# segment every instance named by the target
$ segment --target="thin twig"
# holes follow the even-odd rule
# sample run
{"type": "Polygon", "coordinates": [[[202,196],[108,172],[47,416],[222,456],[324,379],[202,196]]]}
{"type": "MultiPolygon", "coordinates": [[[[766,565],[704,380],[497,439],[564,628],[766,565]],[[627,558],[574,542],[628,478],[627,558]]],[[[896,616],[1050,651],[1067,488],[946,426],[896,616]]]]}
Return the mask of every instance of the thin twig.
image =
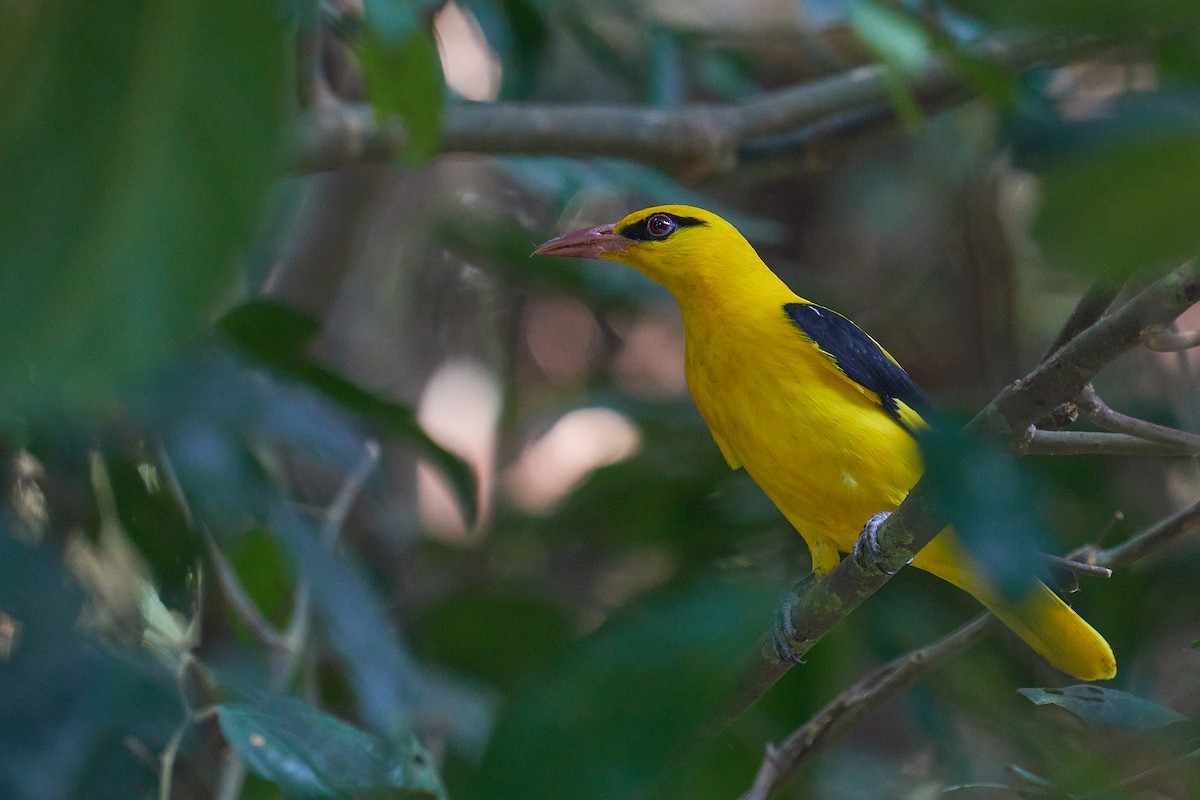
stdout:
{"type": "Polygon", "coordinates": [[[1054,567],[1065,570],[1077,575],[1084,575],[1093,577],[1112,578],[1112,569],[1052,554],[1042,554],[1042,559],[1054,567]]]}
{"type": "Polygon", "coordinates": [[[1017,453],[1031,455],[1103,455],[1126,456],[1183,456],[1192,455],[1196,452],[1184,445],[1150,440],[1122,433],[1083,431],[1063,431],[1032,429],[1025,439],[1013,446],[1017,453]]]}
{"type": "Polygon", "coordinates": [[[769,746],[750,790],[740,800],[765,800],[791,777],[808,765],[863,718],[880,707],[883,702],[916,683],[951,657],[965,650],[989,632],[997,621],[992,615],[984,613],[942,639],[926,647],[907,653],[876,669],[845,690],[776,747],[769,746]]]}
{"type": "Polygon", "coordinates": [[[1182,351],[1200,346],[1200,330],[1194,330],[1183,332],[1177,332],[1164,328],[1157,328],[1146,331],[1142,338],[1142,344],[1149,349],[1160,352],[1177,352],[1182,351]]]}
{"type": "Polygon", "coordinates": [[[1155,550],[1168,544],[1200,527],[1200,501],[1154,524],[1122,543],[1113,547],[1080,556],[1091,563],[1112,568],[1123,566],[1138,560],[1155,550]]]}
{"type": "Polygon", "coordinates": [[[287,645],[282,634],[262,613],[258,607],[250,598],[232,566],[209,532],[205,531],[204,535],[209,551],[218,583],[226,600],[255,636],[264,646],[274,652],[285,650],[287,645]]]}
{"type": "Polygon", "coordinates": [[[1109,430],[1133,436],[1150,441],[1187,448],[1193,454],[1200,453],[1200,436],[1173,428],[1156,424],[1120,413],[1108,406],[1098,395],[1091,384],[1087,384],[1082,390],[1079,397],[1079,408],[1096,424],[1109,430]]]}

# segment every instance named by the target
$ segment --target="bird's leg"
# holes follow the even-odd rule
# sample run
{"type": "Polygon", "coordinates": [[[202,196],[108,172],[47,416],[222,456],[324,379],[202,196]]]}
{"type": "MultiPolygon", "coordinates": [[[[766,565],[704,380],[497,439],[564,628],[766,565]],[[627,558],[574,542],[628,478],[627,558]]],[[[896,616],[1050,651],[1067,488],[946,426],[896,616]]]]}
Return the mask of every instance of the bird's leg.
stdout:
{"type": "Polygon", "coordinates": [[[799,636],[791,620],[792,609],[798,604],[805,589],[816,577],[814,573],[810,573],[795,583],[782,600],[777,608],[773,618],[770,635],[774,653],[782,661],[796,665],[803,664],[803,659],[796,653],[795,645],[799,640],[799,636]]]}
{"type": "MultiPolygon", "coordinates": [[[[858,565],[865,570],[872,569],[887,575],[895,574],[896,570],[889,570],[883,566],[884,555],[880,551],[880,545],[878,539],[878,529],[892,512],[880,512],[873,515],[866,523],[860,535],[856,540],[853,549],[852,555],[858,565]]],[[[906,563],[912,564],[911,557],[906,563]]]]}

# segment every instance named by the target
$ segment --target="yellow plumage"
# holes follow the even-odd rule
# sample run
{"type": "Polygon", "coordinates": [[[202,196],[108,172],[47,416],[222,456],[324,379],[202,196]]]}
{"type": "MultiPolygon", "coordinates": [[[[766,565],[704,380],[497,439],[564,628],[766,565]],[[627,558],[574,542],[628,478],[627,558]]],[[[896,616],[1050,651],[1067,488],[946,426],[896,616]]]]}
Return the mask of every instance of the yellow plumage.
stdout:
{"type": "MultiPolygon", "coordinates": [[[[882,396],[863,383],[883,387],[890,380],[909,380],[885,351],[845,319],[794,294],[764,263],[737,230],[715,214],[690,206],[661,206],[635,212],[614,225],[574,232],[547,243],[537,252],[599,258],[629,264],[671,291],[682,310],[686,344],[686,376],[693,399],[731,468],[744,467],[807,542],[816,574],[826,574],[853,545],[868,517],[897,507],[923,472],[921,456],[911,431],[925,424],[903,397],[882,396]],[[822,348],[817,339],[827,330],[844,337],[845,353],[822,348]],[[859,381],[849,376],[858,358],[885,374],[877,382],[869,372],[859,381]]],[[[1053,666],[1080,679],[1104,679],[1115,675],[1115,659],[1105,639],[1040,582],[1022,601],[1006,601],[991,590],[963,553],[951,531],[944,531],[916,556],[912,563],[974,595],[1053,666]]]]}

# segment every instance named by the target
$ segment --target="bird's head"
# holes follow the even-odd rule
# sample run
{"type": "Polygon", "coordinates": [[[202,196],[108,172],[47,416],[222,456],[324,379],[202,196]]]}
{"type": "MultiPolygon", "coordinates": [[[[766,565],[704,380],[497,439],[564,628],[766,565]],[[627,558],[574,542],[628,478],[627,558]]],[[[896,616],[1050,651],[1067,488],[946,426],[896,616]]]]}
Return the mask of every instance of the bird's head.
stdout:
{"type": "Polygon", "coordinates": [[[648,208],[632,213],[615,223],[577,230],[547,241],[534,251],[535,255],[569,256],[614,261],[631,266],[679,295],[698,285],[711,283],[716,279],[728,279],[731,268],[747,255],[756,263],[760,263],[752,248],[735,228],[717,215],[697,207],[682,205],[663,205],[648,208]]]}

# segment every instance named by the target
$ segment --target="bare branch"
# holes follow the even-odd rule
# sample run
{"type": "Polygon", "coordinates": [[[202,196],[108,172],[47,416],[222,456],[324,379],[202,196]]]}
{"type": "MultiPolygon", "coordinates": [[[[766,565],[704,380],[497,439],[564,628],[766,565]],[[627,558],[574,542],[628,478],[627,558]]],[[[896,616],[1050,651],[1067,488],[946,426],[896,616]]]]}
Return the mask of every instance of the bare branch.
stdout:
{"type": "Polygon", "coordinates": [[[1052,431],[1032,429],[1026,437],[1013,447],[1019,454],[1038,455],[1104,455],[1127,456],[1181,456],[1194,455],[1196,451],[1186,446],[1149,440],[1121,433],[1078,431],[1052,431]]]}
{"type": "Polygon", "coordinates": [[[1112,570],[1108,568],[1052,554],[1042,554],[1042,559],[1052,566],[1061,569],[1066,570],[1076,575],[1084,575],[1094,577],[1111,578],[1112,570]]]}
{"type": "Polygon", "coordinates": [[[1200,330],[1194,330],[1183,332],[1176,332],[1166,328],[1157,328],[1146,331],[1142,338],[1142,344],[1149,349],[1160,352],[1177,352],[1200,346],[1200,330]]]}
{"type": "MultiPolygon", "coordinates": [[[[733,104],[692,103],[669,108],[652,108],[623,104],[454,103],[445,109],[441,151],[498,154],[560,154],[619,157],[686,171],[728,171],[736,167],[738,147],[755,139],[793,132],[835,115],[890,102],[884,65],[861,66],[828,78],[761,94],[733,104]]],[[[367,107],[321,105],[303,118],[293,146],[293,168],[300,173],[333,169],[364,161],[390,160],[405,148],[405,135],[397,120],[379,121],[367,107]]],[[[990,38],[973,47],[972,54],[1018,72],[1043,63],[1062,63],[1105,47],[1105,42],[1091,37],[1021,37],[990,38]]],[[[973,94],[970,84],[945,59],[934,59],[925,70],[911,77],[911,88],[920,101],[935,104],[950,96],[973,94]]]]}
{"type": "Polygon", "coordinates": [[[839,695],[776,747],[769,747],[749,792],[742,796],[741,800],[765,800],[792,776],[807,766],[863,718],[880,707],[882,703],[914,684],[950,658],[974,644],[993,628],[997,620],[985,612],[934,644],[901,656],[871,672],[839,695]]]}
{"type": "Polygon", "coordinates": [[[1122,543],[1111,548],[1088,553],[1079,554],[1081,559],[1095,564],[1112,568],[1126,565],[1142,558],[1151,552],[1164,546],[1200,528],[1200,501],[1158,522],[1122,543]]]}
{"type": "Polygon", "coordinates": [[[1178,446],[1193,454],[1200,453],[1200,436],[1126,415],[1116,411],[1107,405],[1097,394],[1090,383],[1081,390],[1079,401],[1079,408],[1098,425],[1113,431],[1160,443],[1178,446]]]}
{"type": "Polygon", "coordinates": [[[275,652],[287,649],[282,635],[249,597],[234,569],[209,533],[205,530],[204,535],[218,582],[223,594],[235,612],[243,621],[258,640],[266,647],[275,652]]]}

